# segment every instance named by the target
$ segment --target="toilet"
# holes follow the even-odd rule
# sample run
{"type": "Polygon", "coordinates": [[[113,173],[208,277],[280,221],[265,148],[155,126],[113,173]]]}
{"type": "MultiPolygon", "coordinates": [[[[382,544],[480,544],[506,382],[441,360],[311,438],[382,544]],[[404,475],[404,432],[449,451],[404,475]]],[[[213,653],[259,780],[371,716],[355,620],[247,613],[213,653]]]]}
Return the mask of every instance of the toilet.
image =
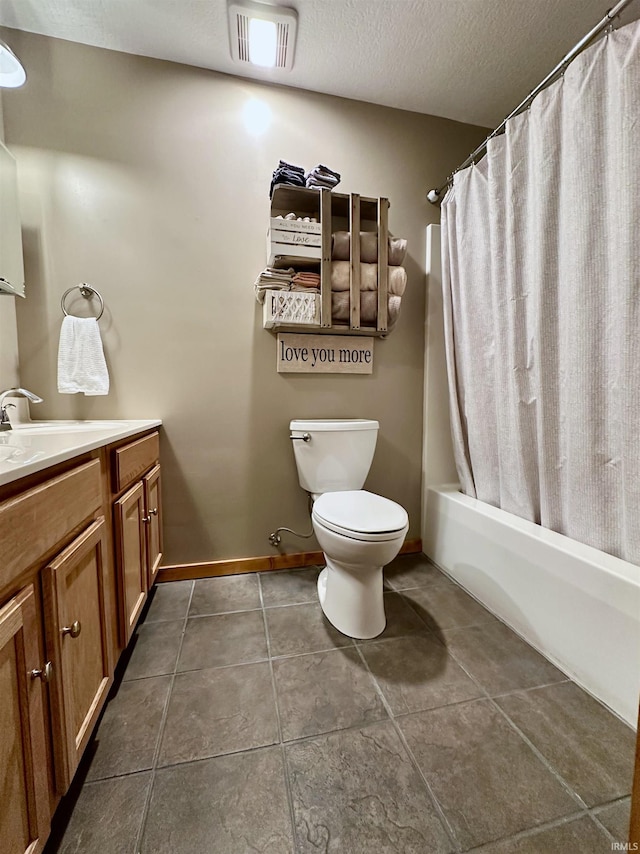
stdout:
{"type": "Polygon", "coordinates": [[[326,564],[318,579],[318,594],[323,613],[337,629],[349,637],[364,639],[376,637],[384,630],[386,623],[383,598],[383,567],[398,555],[408,530],[408,516],[406,510],[395,502],[362,489],[373,459],[379,426],[378,421],[363,419],[315,419],[290,421],[290,431],[300,484],[313,498],[312,523],[316,537],[324,553],[326,564]]]}

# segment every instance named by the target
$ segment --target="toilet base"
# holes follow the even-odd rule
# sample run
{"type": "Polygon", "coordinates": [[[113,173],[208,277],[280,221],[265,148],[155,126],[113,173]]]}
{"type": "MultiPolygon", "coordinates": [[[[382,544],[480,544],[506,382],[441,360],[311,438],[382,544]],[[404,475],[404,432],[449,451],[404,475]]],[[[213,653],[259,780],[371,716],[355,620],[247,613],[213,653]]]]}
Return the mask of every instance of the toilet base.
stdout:
{"type": "Polygon", "coordinates": [[[359,566],[344,564],[328,558],[325,553],[326,566],[319,575],[317,585],[319,600],[323,612],[332,625],[345,635],[357,639],[371,639],[382,633],[386,625],[383,597],[383,567],[359,566]]]}

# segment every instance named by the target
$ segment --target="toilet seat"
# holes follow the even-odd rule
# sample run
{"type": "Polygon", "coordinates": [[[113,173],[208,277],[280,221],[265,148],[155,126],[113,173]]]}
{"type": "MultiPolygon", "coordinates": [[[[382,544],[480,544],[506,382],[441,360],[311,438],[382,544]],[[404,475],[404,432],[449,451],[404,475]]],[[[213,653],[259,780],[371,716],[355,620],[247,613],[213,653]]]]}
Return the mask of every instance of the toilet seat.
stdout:
{"type": "Polygon", "coordinates": [[[405,509],[397,503],[378,495],[362,490],[323,493],[313,504],[312,518],[328,530],[351,539],[370,542],[392,540],[405,533],[408,526],[408,516],[405,509]]]}

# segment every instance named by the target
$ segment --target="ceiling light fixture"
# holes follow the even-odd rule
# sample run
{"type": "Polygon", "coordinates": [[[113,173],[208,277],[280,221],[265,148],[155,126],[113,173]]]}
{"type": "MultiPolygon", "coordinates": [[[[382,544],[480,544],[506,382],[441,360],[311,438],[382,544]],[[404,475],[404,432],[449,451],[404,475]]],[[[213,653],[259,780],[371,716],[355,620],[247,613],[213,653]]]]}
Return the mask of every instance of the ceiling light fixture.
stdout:
{"type": "Polygon", "coordinates": [[[290,70],[293,65],[295,41],[297,25],[297,14],[294,9],[271,5],[250,0],[233,0],[228,6],[230,43],[232,58],[239,63],[248,63],[262,67],[290,70]]]}
{"type": "Polygon", "coordinates": [[[13,88],[17,88],[23,85],[26,80],[26,73],[20,61],[9,47],[4,41],[0,40],[0,87],[13,88]]]}

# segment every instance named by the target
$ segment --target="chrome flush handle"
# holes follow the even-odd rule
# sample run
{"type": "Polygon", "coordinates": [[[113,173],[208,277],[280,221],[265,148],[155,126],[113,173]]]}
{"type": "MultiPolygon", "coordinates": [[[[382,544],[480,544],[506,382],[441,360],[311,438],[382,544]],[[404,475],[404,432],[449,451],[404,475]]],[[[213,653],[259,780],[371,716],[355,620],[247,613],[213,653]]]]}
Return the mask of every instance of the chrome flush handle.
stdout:
{"type": "Polygon", "coordinates": [[[305,442],[307,442],[311,441],[311,435],[307,432],[305,432],[302,436],[298,436],[290,435],[290,439],[293,441],[294,440],[301,440],[305,442]]]}

